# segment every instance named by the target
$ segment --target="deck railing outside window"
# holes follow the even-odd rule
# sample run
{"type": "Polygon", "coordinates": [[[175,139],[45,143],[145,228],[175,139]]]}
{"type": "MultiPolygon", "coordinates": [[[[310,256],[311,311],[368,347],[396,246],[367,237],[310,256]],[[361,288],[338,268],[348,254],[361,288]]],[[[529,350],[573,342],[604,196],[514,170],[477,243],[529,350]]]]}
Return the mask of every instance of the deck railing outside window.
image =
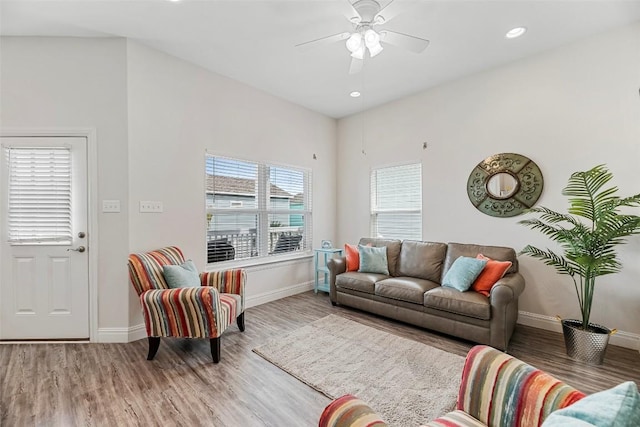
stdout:
{"type": "MultiPolygon", "coordinates": [[[[256,229],[235,230],[209,230],[207,234],[208,263],[232,260],[245,259],[258,256],[258,244],[257,240],[258,236],[256,229]]],[[[301,242],[303,234],[303,227],[270,227],[268,241],[269,254],[275,254],[302,250],[301,242]]]]}

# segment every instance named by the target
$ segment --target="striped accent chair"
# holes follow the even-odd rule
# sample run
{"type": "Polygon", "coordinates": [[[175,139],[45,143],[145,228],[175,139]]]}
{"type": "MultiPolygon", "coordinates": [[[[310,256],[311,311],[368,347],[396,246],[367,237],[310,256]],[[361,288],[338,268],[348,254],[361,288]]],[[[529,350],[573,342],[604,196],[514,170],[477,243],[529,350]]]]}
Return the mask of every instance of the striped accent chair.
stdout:
{"type": "Polygon", "coordinates": [[[246,271],[242,269],[232,269],[221,271],[200,273],[201,287],[169,288],[163,274],[163,265],[178,265],[185,262],[184,255],[178,247],[172,246],[144,253],[129,254],[128,264],[130,280],[140,298],[149,344],[148,360],[152,360],[157,352],[162,337],[209,338],[212,357],[215,364],[220,361],[220,336],[235,320],[241,332],[245,330],[244,319],[246,271]]]}
{"type": "MultiPolygon", "coordinates": [[[[585,394],[546,373],[491,347],[480,345],[472,348],[466,358],[457,403],[455,410],[424,425],[427,427],[539,427],[550,413],[570,405],[583,398],[585,394]]],[[[319,421],[319,427],[384,426],[384,422],[365,403],[350,395],[346,395],[335,400],[326,407],[319,421]],[[367,424],[366,420],[373,420],[374,424],[367,424]],[[366,419],[362,416],[357,414],[366,414],[366,419]]]]}

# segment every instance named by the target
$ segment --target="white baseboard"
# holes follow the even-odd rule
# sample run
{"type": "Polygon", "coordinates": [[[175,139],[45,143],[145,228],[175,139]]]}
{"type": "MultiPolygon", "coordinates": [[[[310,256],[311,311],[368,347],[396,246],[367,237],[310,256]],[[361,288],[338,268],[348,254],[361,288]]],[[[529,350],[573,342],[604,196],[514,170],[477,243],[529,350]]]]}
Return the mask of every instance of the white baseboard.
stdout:
{"type": "Polygon", "coordinates": [[[135,341],[146,337],[146,329],[144,323],[129,327],[113,328],[98,328],[98,333],[97,342],[102,343],[125,343],[135,341]]]}
{"type": "MultiPolygon", "coordinates": [[[[517,323],[542,329],[562,333],[562,327],[559,321],[555,317],[551,316],[542,315],[534,313],[519,311],[519,315],[517,323]]],[[[640,335],[623,331],[619,331],[610,337],[610,344],[640,351],[640,335]]]]}
{"type": "Polygon", "coordinates": [[[269,302],[308,291],[313,289],[314,281],[306,282],[271,291],[265,292],[251,297],[247,297],[246,304],[247,308],[260,305],[269,302]]]}
{"type": "Polygon", "coordinates": [[[128,342],[136,341],[147,337],[146,327],[145,327],[144,323],[142,323],[129,328],[128,329],[128,342]]]}

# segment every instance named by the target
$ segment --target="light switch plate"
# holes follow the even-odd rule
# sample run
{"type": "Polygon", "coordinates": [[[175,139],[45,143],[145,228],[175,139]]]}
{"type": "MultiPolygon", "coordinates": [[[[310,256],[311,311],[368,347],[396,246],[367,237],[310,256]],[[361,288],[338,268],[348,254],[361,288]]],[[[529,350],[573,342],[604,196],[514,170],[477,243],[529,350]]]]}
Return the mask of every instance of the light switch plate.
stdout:
{"type": "Polygon", "coordinates": [[[140,201],[139,204],[139,212],[142,213],[162,213],[163,211],[163,203],[159,201],[140,201]]]}
{"type": "Polygon", "coordinates": [[[121,211],[120,208],[120,200],[103,200],[102,205],[102,212],[105,213],[118,213],[121,211]]]}

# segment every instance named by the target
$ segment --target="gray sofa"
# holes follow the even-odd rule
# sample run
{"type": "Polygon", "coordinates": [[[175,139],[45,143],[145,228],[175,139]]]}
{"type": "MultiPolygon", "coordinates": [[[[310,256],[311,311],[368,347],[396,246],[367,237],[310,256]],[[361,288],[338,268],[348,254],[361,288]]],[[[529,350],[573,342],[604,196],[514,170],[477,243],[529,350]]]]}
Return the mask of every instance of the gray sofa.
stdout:
{"type": "Polygon", "coordinates": [[[386,246],[388,265],[390,275],[354,272],[346,272],[346,262],[344,257],[331,259],[328,263],[330,274],[330,299],[333,305],[341,304],[479,343],[506,350],[517,320],[518,312],[518,299],[525,285],[522,275],[518,273],[518,262],[514,249],[505,247],[468,244],[362,238],[359,244],[380,247],[386,246]],[[492,259],[514,263],[492,289],[489,297],[473,291],[461,292],[451,288],[440,286],[442,279],[455,260],[460,256],[475,257],[479,252],[492,259]]]}

